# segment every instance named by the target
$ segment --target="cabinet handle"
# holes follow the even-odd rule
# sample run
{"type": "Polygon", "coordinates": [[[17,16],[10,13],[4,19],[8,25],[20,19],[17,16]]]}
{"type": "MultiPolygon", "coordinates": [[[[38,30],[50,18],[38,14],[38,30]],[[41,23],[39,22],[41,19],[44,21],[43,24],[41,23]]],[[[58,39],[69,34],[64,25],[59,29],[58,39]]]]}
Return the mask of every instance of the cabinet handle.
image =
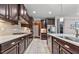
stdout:
{"type": "Polygon", "coordinates": [[[69,48],[71,48],[67,45],[64,45],[64,47],[69,48]]]}
{"type": "Polygon", "coordinates": [[[13,45],[16,43],[14,42],[10,43],[13,45]]]}

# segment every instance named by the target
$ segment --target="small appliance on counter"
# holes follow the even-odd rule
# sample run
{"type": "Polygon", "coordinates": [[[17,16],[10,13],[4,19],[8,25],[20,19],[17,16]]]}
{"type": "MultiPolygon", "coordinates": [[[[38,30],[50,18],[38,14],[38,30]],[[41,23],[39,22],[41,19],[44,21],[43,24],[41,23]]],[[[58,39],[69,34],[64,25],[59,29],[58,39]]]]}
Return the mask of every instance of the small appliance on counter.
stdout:
{"type": "Polygon", "coordinates": [[[47,32],[50,33],[56,33],[56,27],[53,25],[48,25],[47,28],[47,32]]]}

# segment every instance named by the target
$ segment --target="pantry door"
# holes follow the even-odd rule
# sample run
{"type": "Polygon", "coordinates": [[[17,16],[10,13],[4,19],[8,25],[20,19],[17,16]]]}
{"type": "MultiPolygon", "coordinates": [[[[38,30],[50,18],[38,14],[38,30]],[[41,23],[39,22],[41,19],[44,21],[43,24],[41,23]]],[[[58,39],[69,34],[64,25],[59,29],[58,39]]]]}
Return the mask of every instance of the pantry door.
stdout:
{"type": "Polygon", "coordinates": [[[39,26],[38,25],[34,25],[33,28],[33,37],[39,37],[39,26]]]}

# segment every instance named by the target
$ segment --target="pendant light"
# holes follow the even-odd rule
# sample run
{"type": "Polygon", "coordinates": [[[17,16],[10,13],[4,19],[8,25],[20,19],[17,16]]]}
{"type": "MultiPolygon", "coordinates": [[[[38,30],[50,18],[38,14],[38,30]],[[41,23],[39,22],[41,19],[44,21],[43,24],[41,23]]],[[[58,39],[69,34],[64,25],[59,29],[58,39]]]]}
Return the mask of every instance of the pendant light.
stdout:
{"type": "Polygon", "coordinates": [[[63,22],[63,6],[64,5],[60,4],[60,11],[61,13],[60,22],[63,22]]]}

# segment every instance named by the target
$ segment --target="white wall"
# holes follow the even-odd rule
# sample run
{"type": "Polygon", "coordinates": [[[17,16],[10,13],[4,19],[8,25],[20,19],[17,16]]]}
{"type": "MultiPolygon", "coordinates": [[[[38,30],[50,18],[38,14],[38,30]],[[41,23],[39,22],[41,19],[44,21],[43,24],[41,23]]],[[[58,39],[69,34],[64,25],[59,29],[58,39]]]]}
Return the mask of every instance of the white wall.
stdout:
{"type": "Polygon", "coordinates": [[[71,24],[74,24],[75,22],[79,22],[79,17],[65,17],[64,20],[64,33],[71,34],[75,34],[75,30],[71,28],[71,24]]]}

